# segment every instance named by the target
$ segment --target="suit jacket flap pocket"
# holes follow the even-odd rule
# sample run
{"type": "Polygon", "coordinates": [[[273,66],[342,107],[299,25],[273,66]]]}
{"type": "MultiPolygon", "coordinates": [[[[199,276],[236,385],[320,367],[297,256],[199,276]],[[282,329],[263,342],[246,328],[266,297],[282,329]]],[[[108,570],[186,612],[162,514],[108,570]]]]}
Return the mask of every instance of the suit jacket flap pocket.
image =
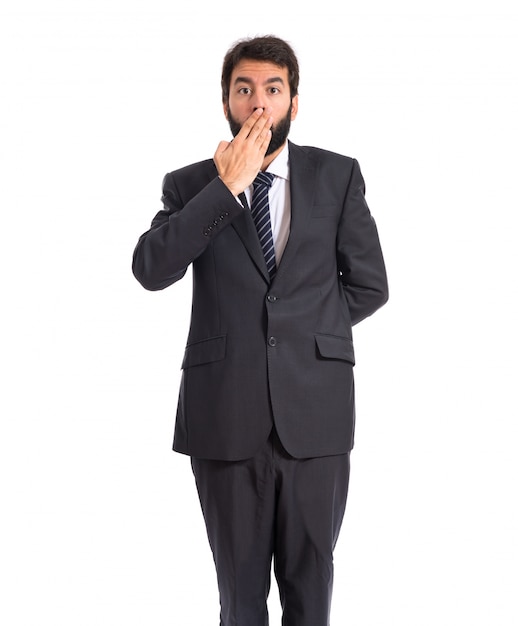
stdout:
{"type": "Polygon", "coordinates": [[[226,344],[226,335],[211,338],[193,343],[187,344],[181,369],[185,369],[194,366],[221,360],[225,358],[226,344]]]}
{"type": "Polygon", "coordinates": [[[327,334],[315,334],[315,338],[319,353],[321,357],[329,359],[337,359],[346,361],[354,365],[355,363],[353,343],[350,338],[327,334]]]}

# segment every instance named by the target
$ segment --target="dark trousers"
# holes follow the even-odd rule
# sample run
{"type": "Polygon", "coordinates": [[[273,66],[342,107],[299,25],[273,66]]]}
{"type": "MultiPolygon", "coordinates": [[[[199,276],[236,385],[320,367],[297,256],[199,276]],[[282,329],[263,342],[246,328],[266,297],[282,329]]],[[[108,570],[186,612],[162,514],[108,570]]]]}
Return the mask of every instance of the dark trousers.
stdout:
{"type": "Polygon", "coordinates": [[[221,609],[220,626],[268,626],[267,598],[269,593],[272,558],[283,611],[282,626],[328,626],[333,582],[333,553],[345,510],[349,478],[349,454],[306,459],[295,459],[288,455],[274,431],[269,440],[253,458],[236,462],[218,461],[193,458],[192,465],[217,572],[221,609]]]}

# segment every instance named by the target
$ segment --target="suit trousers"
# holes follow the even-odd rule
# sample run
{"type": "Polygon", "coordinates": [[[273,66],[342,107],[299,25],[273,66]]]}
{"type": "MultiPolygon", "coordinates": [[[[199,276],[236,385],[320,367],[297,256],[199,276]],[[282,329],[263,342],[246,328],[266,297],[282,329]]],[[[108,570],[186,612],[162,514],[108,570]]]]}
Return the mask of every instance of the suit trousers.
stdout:
{"type": "Polygon", "coordinates": [[[345,510],[349,479],[349,454],[303,459],[293,458],[285,451],[274,429],[268,440],[254,457],[243,461],[220,461],[192,458],[191,461],[217,573],[221,607],[220,626],[268,626],[267,600],[270,589],[270,575],[273,562],[283,614],[282,626],[328,626],[333,582],[333,554],[345,510]]]}

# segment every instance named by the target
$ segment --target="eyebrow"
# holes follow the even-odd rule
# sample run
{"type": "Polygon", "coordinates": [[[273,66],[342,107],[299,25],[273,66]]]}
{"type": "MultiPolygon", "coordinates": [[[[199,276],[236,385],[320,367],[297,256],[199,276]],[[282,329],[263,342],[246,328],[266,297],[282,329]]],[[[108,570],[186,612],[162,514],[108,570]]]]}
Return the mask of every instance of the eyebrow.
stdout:
{"type": "MultiPolygon", "coordinates": [[[[284,80],[280,77],[271,77],[267,79],[266,79],[263,84],[268,84],[277,83],[277,82],[283,85],[284,85],[284,80]]],[[[241,82],[248,84],[253,84],[254,81],[251,78],[239,76],[234,80],[234,84],[241,82]]]]}

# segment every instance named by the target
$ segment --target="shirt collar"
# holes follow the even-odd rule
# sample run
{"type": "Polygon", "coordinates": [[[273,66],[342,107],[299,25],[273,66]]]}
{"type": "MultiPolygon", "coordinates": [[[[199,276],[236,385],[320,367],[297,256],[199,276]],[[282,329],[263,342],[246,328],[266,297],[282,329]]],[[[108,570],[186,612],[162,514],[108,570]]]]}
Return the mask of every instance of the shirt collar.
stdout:
{"type": "Polygon", "coordinates": [[[266,171],[278,177],[289,181],[289,143],[290,142],[286,141],[285,145],[281,152],[277,156],[268,167],[266,171]]]}

